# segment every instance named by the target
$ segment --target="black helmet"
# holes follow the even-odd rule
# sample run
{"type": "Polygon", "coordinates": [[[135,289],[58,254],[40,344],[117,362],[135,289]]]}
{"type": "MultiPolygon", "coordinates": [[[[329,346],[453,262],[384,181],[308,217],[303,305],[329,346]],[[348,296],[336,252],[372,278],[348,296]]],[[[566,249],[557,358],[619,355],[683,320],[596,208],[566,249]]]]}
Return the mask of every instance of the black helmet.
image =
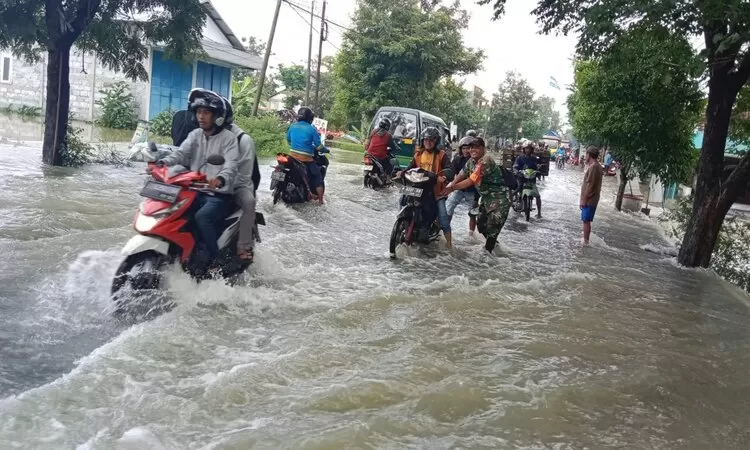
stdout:
{"type": "Polygon", "coordinates": [[[315,116],[314,112],[311,108],[306,106],[299,107],[297,114],[297,120],[307,122],[311,124],[315,116]]]}
{"type": "Polygon", "coordinates": [[[468,129],[465,135],[465,136],[470,137],[477,137],[478,135],[476,131],[472,129],[469,130],[468,129]]]}
{"type": "Polygon", "coordinates": [[[458,145],[459,149],[460,149],[473,143],[475,139],[474,137],[470,136],[465,136],[460,140],[458,145]]]}
{"type": "Polygon", "coordinates": [[[234,118],[233,112],[233,108],[230,101],[225,97],[222,96],[222,100],[224,101],[226,112],[225,116],[224,125],[227,126],[233,124],[234,118]]]}
{"type": "Polygon", "coordinates": [[[199,88],[191,91],[188,99],[189,103],[189,110],[194,113],[196,112],[198,108],[205,108],[210,110],[214,115],[214,121],[215,125],[220,127],[225,123],[226,117],[226,107],[223,98],[214,92],[206,89],[199,88]]]}
{"type": "Polygon", "coordinates": [[[192,103],[195,98],[201,96],[205,96],[212,92],[212,91],[209,90],[204,88],[193,88],[189,93],[187,105],[187,109],[191,111],[191,105],[192,103]]]}
{"type": "Polygon", "coordinates": [[[382,118],[379,122],[378,128],[387,131],[389,131],[391,127],[391,123],[390,119],[386,118],[382,118]]]}
{"type": "Polygon", "coordinates": [[[434,139],[437,143],[440,139],[440,131],[435,127],[428,127],[423,130],[421,137],[422,142],[426,139],[434,139]]]}

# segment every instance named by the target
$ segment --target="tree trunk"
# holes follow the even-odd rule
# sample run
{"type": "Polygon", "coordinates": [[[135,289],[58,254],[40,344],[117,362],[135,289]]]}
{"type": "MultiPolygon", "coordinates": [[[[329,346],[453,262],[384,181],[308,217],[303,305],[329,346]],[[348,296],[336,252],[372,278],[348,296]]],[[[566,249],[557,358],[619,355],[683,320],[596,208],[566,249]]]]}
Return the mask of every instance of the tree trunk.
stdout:
{"type": "Polygon", "coordinates": [[[71,46],[57,48],[48,51],[47,74],[47,86],[45,112],[45,127],[43,145],[43,162],[46,164],[59,166],[63,164],[63,148],[67,131],[70,100],[69,63],[71,46]]]}
{"type": "Polygon", "coordinates": [[[624,193],[627,185],[630,167],[629,163],[622,166],[619,174],[620,178],[615,203],[615,207],[617,211],[621,211],[624,193]]]}
{"type": "Polygon", "coordinates": [[[725,216],[738,194],[722,196],[722,175],[726,142],[732,109],[739,90],[730,83],[726,72],[715,69],[709,81],[709,92],[703,143],[699,163],[692,214],[688,223],[678,257],[678,262],[682,265],[690,267],[709,267],[713,250],[725,216]]]}

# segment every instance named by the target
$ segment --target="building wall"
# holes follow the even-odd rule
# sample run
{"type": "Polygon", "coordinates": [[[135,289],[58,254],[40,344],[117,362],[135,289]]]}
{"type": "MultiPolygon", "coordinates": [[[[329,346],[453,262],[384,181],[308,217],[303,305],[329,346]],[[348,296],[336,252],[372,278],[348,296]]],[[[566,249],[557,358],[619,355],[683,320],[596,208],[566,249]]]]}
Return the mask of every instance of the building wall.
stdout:
{"type": "Polygon", "coordinates": [[[227,45],[232,45],[212,19],[210,17],[206,17],[206,22],[202,31],[203,37],[207,39],[211,40],[215,42],[227,45]]]}
{"type": "Polygon", "coordinates": [[[0,83],[0,107],[4,108],[11,106],[17,110],[20,106],[37,107],[43,107],[44,95],[44,78],[45,68],[43,64],[29,64],[18,58],[12,56],[11,73],[11,83],[0,83]]]}
{"type": "MultiPolygon", "coordinates": [[[[94,103],[105,96],[101,91],[107,87],[119,81],[126,81],[135,97],[137,111],[140,117],[144,117],[147,106],[148,90],[148,83],[141,81],[133,81],[125,79],[123,75],[107,68],[90,53],[84,54],[75,50],[70,55],[70,108],[77,120],[93,121],[101,115],[101,108],[94,103]]],[[[34,64],[29,64],[19,58],[13,58],[11,83],[0,83],[0,107],[12,106],[14,110],[22,106],[40,107],[44,110],[46,93],[46,73],[47,57],[44,53],[41,62],[34,64]]],[[[147,70],[150,66],[150,61],[145,61],[147,70]]]]}

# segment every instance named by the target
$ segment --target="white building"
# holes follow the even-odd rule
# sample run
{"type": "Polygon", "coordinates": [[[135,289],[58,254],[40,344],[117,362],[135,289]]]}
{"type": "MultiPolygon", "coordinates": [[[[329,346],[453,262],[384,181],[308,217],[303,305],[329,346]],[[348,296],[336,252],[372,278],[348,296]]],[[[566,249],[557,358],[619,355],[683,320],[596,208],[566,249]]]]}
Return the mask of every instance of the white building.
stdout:
{"type": "MultiPolygon", "coordinates": [[[[203,33],[202,45],[207,57],[188,65],[166,59],[160,48],[152,48],[144,64],[149,76],[149,82],[132,82],[123,75],[103,67],[100,61],[92,54],[73,51],[70,60],[70,108],[78,120],[94,121],[100,113],[95,101],[102,97],[101,90],[117,81],[127,81],[139,105],[139,119],[149,120],[165,109],[179,110],[186,108],[188,92],[193,88],[202,87],[214,90],[227,97],[231,97],[231,77],[233,68],[258,70],[262,63],[260,58],[249,53],[221,17],[209,0],[201,0],[207,15],[203,33]]],[[[44,108],[46,89],[46,52],[41,62],[31,65],[7,52],[0,54],[0,108],[11,105],[15,110],[22,106],[44,108]]]]}

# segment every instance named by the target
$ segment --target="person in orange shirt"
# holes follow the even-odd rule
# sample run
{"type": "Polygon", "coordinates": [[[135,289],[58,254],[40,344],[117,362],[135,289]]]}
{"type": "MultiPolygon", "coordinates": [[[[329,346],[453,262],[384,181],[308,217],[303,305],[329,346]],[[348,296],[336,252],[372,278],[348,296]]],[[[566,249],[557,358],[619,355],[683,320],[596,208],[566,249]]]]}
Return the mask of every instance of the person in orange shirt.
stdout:
{"type": "MultiPolygon", "coordinates": [[[[437,218],[445,238],[447,247],[452,248],[452,238],[450,222],[446,207],[446,199],[449,194],[443,192],[447,182],[452,180],[454,176],[449,157],[445,151],[438,148],[438,143],[440,139],[440,131],[434,127],[426,127],[421,136],[421,143],[412,160],[405,170],[420,168],[429,174],[435,181],[432,195],[427,191],[423,194],[426,226],[430,224],[437,218]]],[[[397,179],[403,175],[403,171],[397,172],[397,179]]]]}

